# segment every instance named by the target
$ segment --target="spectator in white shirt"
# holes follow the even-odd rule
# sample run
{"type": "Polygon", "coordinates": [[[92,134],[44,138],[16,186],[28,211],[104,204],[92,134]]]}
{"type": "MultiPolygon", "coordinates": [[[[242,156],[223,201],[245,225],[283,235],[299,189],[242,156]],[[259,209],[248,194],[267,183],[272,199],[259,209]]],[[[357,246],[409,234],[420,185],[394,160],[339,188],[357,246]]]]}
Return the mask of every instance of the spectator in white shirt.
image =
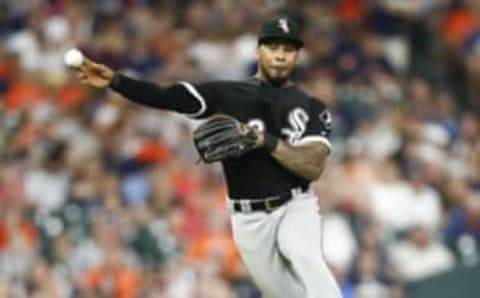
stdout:
{"type": "Polygon", "coordinates": [[[453,254],[447,248],[443,243],[434,239],[432,233],[423,223],[419,223],[411,226],[406,239],[397,242],[393,244],[389,251],[389,257],[400,278],[406,281],[414,281],[439,273],[446,271],[454,267],[455,262],[453,254]]]}

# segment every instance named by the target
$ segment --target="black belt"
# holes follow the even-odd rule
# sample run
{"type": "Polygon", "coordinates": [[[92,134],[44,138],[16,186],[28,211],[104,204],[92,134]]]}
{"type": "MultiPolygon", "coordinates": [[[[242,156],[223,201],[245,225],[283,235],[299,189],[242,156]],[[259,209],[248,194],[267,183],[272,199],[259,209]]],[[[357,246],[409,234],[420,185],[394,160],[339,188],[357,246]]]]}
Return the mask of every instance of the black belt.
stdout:
{"type": "Polygon", "coordinates": [[[292,193],[294,190],[298,192],[303,192],[307,188],[300,187],[293,190],[276,195],[267,197],[260,199],[233,199],[228,202],[230,209],[236,212],[246,212],[263,211],[269,213],[273,211],[277,208],[281,206],[292,199],[292,193]]]}

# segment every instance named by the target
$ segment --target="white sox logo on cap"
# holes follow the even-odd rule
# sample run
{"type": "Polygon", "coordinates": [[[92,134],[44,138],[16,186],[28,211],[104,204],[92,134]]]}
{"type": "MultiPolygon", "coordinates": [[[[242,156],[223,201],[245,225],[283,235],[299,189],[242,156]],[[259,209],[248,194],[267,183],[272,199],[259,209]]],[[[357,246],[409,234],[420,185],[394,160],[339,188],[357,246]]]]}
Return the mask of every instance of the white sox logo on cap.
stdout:
{"type": "Polygon", "coordinates": [[[279,26],[287,35],[290,31],[290,28],[289,28],[287,19],[283,18],[281,19],[279,19],[279,26]]]}

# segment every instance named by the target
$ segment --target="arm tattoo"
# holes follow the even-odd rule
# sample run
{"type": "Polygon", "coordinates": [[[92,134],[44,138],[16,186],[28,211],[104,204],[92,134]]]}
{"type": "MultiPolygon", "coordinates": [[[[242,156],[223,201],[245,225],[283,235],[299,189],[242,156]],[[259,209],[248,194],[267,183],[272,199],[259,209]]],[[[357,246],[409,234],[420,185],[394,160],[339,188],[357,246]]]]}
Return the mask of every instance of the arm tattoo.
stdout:
{"type": "Polygon", "coordinates": [[[308,144],[301,146],[293,146],[285,142],[280,141],[276,148],[272,153],[272,156],[281,164],[293,173],[308,180],[313,181],[318,179],[323,171],[329,151],[326,145],[317,142],[308,144]]]}

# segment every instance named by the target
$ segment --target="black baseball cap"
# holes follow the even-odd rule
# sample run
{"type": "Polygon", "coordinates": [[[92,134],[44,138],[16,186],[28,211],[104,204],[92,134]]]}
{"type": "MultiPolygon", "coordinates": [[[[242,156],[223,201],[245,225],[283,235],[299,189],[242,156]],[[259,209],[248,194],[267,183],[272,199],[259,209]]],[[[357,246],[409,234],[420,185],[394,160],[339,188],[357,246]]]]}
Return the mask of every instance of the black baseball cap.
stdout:
{"type": "Polygon", "coordinates": [[[273,40],[283,40],[291,42],[298,48],[301,48],[303,45],[303,41],[300,37],[300,29],[298,24],[292,20],[286,17],[276,17],[268,20],[263,24],[258,35],[258,43],[261,44],[273,40]]]}

